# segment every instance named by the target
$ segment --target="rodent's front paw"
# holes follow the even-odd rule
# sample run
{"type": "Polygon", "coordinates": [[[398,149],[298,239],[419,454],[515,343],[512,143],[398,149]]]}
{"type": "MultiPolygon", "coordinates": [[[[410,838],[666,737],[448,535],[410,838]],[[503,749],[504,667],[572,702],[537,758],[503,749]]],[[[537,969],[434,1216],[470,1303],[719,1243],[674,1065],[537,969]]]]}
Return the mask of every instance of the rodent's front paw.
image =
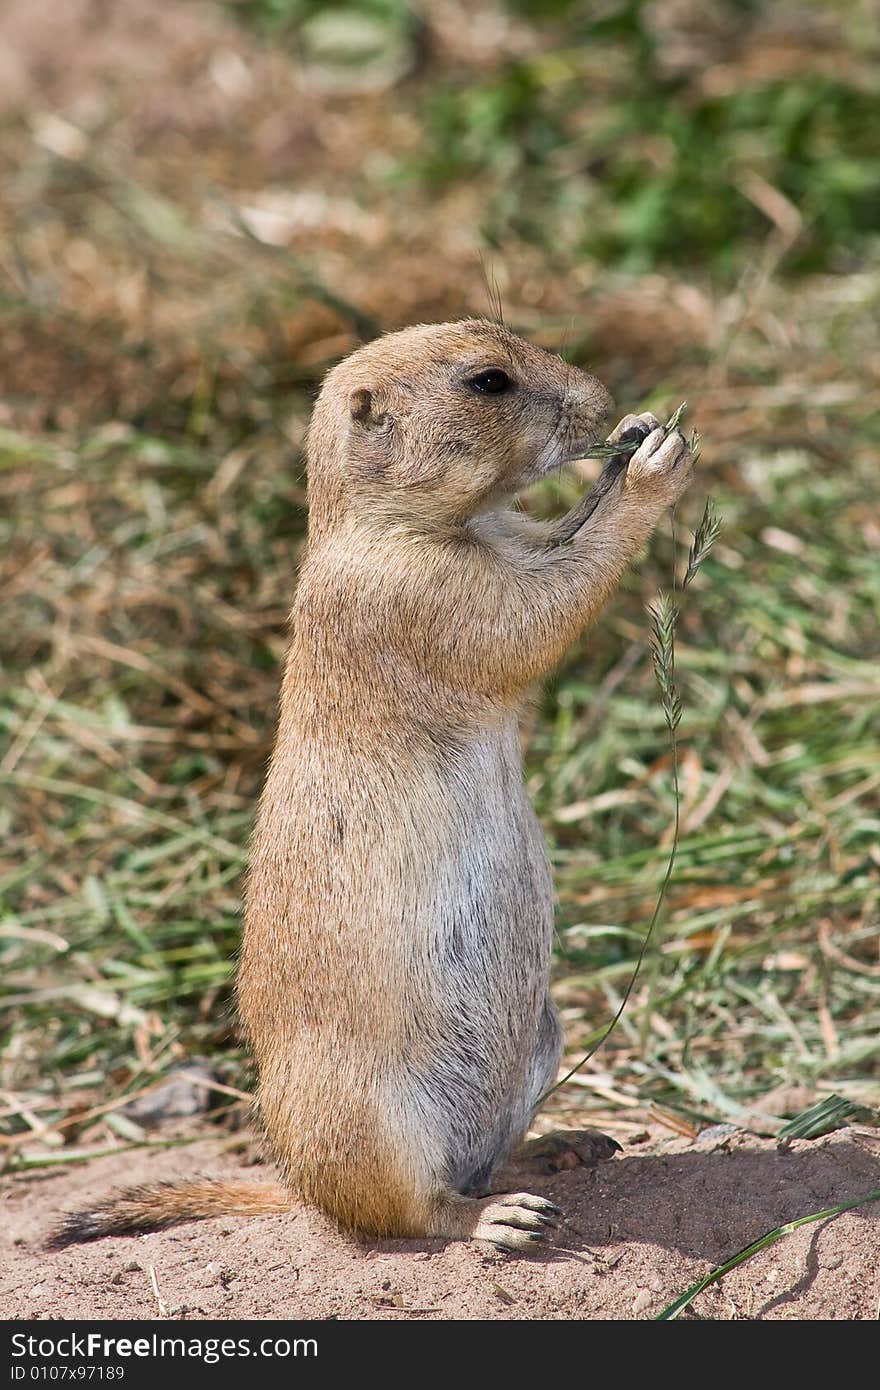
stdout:
{"type": "Polygon", "coordinates": [[[629,446],[629,451],[633,452],[633,446],[645,440],[650,433],[661,426],[660,421],[651,412],[646,412],[640,415],[629,414],[622,419],[607,438],[607,444],[618,444],[622,446],[629,446]]]}
{"type": "Polygon", "coordinates": [[[647,414],[637,417],[627,417],[618,428],[640,426],[649,430],[642,443],[629,459],[624,486],[625,491],[633,495],[654,497],[662,507],[674,505],[688,484],[693,466],[693,455],[681,431],[676,428],[668,432],[652,415],[647,414]]]}

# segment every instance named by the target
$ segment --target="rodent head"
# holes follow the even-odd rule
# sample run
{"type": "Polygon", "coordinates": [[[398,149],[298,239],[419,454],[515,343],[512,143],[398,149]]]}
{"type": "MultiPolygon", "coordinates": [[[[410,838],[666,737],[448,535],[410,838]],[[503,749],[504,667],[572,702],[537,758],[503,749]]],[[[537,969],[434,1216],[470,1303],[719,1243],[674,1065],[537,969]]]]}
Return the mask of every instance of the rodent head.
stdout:
{"type": "Polygon", "coordinates": [[[512,494],[559,465],[581,456],[600,435],[599,426],[613,403],[601,382],[490,321],[467,321],[412,327],[377,339],[353,353],[328,374],[316,405],[309,433],[310,529],[337,521],[354,510],[372,515],[389,513],[427,522],[459,522],[512,494]]]}

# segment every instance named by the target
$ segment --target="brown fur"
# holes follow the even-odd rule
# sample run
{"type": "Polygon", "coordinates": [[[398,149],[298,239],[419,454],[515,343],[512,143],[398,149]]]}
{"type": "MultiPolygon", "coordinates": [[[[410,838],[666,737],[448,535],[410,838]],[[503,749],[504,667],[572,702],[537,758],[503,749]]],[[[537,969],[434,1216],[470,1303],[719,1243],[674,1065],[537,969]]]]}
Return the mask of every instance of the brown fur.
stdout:
{"type": "Polygon", "coordinates": [[[158,1182],[140,1186],[115,1195],[107,1207],[68,1214],[50,1237],[47,1244],[53,1249],[110,1235],[134,1234],[150,1230],[160,1230],[189,1220],[228,1215],[231,1211],[241,1215],[266,1215],[289,1211],[292,1197],[286,1188],[278,1184],[241,1183],[212,1179],[195,1178],[181,1183],[158,1182]]]}
{"type": "MultiPolygon", "coordinates": [[[[539,1239],[555,1218],[551,1205],[526,1193],[479,1200],[523,1134],[559,1063],[559,1026],[548,992],[553,891],[543,841],[522,786],[516,718],[527,686],[550,669],[594,617],[663,512],[684,489],[691,461],[681,435],[666,436],[651,416],[636,422],[650,435],[632,459],[558,525],[539,525],[511,509],[511,497],[534,478],[586,452],[611,402],[600,383],[492,323],[468,321],[406,329],[363,347],[329,374],[315,408],[308,443],[310,511],[308,550],[296,593],[275,750],[262,799],[252,849],[239,987],[240,1009],[258,1065],[260,1112],[291,1196],[318,1206],[348,1230],[375,1235],[472,1235],[514,1249],[539,1239]],[[474,378],[488,369],[508,373],[512,389],[496,395],[473,390],[474,378]]],[[[131,1228],[132,1212],[195,1215],[200,1187],[129,1196],[124,1227],[104,1213],[95,1233],[131,1228]]],[[[231,1211],[242,1211],[243,1188],[224,1186],[231,1211]]],[[[205,1194],[213,1215],[219,1187],[205,1194]]]]}

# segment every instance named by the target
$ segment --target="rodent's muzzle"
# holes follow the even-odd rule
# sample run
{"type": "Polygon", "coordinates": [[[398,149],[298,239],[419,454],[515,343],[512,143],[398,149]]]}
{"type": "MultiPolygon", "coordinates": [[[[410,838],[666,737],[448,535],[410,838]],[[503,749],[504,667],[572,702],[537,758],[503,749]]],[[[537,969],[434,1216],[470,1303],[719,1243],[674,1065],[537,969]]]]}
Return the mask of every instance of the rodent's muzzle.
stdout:
{"type": "Polygon", "coordinates": [[[568,463],[584,457],[588,450],[603,437],[602,426],[614,406],[613,398],[603,385],[595,378],[580,374],[583,383],[569,388],[563,396],[555,429],[535,460],[534,476],[539,477],[568,463]]]}

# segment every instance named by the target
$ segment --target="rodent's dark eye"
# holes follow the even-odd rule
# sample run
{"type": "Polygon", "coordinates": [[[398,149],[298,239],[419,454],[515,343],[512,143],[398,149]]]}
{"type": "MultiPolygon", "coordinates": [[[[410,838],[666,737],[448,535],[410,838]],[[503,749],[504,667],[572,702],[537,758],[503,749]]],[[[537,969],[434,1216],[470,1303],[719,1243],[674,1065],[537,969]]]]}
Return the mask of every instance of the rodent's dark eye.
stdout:
{"type": "Polygon", "coordinates": [[[499,369],[488,369],[468,378],[467,384],[470,389],[481,394],[501,394],[510,390],[513,385],[511,378],[503,371],[499,369]]]}

